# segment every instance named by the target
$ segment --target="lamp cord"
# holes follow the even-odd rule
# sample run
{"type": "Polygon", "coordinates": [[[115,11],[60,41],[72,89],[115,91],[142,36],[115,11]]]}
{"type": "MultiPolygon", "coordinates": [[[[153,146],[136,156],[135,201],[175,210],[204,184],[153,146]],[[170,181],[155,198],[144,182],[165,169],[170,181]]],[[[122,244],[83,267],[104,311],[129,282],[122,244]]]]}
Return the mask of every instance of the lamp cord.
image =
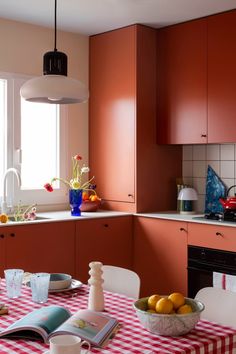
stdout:
{"type": "Polygon", "coordinates": [[[54,51],[57,51],[57,0],[55,0],[55,7],[54,22],[54,51]]]}

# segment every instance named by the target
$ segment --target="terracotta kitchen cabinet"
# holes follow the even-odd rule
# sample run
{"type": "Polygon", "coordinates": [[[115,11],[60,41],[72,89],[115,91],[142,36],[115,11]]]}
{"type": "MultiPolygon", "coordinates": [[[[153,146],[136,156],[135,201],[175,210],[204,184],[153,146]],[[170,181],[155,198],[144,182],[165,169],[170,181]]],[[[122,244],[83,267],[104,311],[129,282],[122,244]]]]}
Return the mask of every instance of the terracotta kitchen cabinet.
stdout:
{"type": "Polygon", "coordinates": [[[175,209],[175,198],[171,198],[175,193],[175,178],[181,175],[181,147],[160,146],[156,145],[156,30],[142,25],[133,25],[123,28],[90,37],[90,85],[89,148],[89,162],[91,170],[91,176],[95,176],[98,193],[103,200],[103,208],[130,212],[175,209]]]}
{"type": "Polygon", "coordinates": [[[228,227],[215,225],[211,225],[194,223],[188,223],[188,244],[191,245],[223,250],[236,252],[236,227],[228,227]]]}
{"type": "Polygon", "coordinates": [[[236,39],[236,10],[208,17],[208,128],[209,132],[208,137],[208,142],[211,143],[235,142],[236,136],[236,127],[235,123],[236,119],[236,96],[235,92],[236,74],[236,39]]]}
{"type": "Polygon", "coordinates": [[[161,144],[182,144],[207,143],[207,19],[200,19],[173,26],[164,28],[157,31],[157,142],[161,144]]]}
{"type": "Polygon", "coordinates": [[[4,235],[0,239],[0,243],[1,277],[3,274],[3,270],[7,268],[20,268],[30,272],[60,272],[75,275],[75,257],[74,253],[75,235],[75,222],[53,222],[51,223],[40,223],[27,225],[23,225],[0,227],[0,235],[4,235]]]}
{"type": "Polygon", "coordinates": [[[141,279],[141,296],[149,296],[156,293],[164,295],[177,291],[187,295],[187,223],[183,222],[141,217],[136,217],[134,221],[134,269],[139,275],[141,279]]]}
{"type": "Polygon", "coordinates": [[[121,217],[115,217],[84,220],[78,221],[76,224],[76,277],[83,282],[87,283],[89,276],[88,272],[89,270],[89,263],[92,261],[100,261],[104,264],[118,266],[131,269],[132,265],[132,216],[123,216],[121,217]]]}

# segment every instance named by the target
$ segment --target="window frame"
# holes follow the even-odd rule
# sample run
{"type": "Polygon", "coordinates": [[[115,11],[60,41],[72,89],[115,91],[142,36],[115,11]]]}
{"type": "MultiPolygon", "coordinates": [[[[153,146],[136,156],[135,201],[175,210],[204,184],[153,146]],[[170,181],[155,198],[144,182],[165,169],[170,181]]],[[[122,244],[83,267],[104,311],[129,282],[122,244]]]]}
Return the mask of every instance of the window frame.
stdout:
{"type": "MultiPolygon", "coordinates": [[[[6,133],[5,150],[6,148],[5,172],[8,168],[12,167],[16,168],[21,173],[21,99],[19,91],[23,83],[33,77],[32,76],[0,72],[0,77],[7,81],[7,110],[6,114],[7,120],[5,128],[6,128],[6,133]]],[[[54,189],[53,193],[49,193],[42,187],[42,189],[29,189],[25,190],[19,188],[16,179],[13,174],[9,174],[7,181],[7,195],[12,197],[12,205],[16,206],[17,204],[28,205],[34,204],[48,206],[56,204],[63,204],[68,203],[68,192],[66,186],[62,183],[58,183],[59,187],[54,189]]],[[[59,110],[60,112],[59,123],[58,149],[59,177],[66,179],[68,174],[67,158],[68,154],[68,109],[66,105],[59,105],[59,110]]],[[[51,181],[45,181],[46,183],[51,181]]]]}

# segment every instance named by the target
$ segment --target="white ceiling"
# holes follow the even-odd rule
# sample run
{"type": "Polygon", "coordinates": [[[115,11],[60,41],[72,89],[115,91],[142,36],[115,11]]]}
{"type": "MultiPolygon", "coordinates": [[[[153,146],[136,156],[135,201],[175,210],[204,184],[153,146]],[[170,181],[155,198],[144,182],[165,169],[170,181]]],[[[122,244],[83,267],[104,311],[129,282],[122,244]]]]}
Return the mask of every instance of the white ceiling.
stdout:
{"type": "MultiPolygon", "coordinates": [[[[156,28],[197,18],[232,9],[236,9],[236,0],[58,0],[58,8],[57,12],[58,28],[67,31],[90,35],[99,33],[136,23],[144,24],[156,28]]],[[[54,0],[0,0],[0,17],[50,27],[54,27],[54,0]]]]}

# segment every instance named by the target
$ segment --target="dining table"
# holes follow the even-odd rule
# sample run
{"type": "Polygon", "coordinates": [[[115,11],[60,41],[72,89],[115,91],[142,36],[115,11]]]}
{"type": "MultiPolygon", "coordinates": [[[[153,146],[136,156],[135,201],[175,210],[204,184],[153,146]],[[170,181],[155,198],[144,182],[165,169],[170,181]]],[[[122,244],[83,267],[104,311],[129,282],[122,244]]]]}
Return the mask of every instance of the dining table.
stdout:
{"type": "MultiPolygon", "coordinates": [[[[175,337],[162,336],[148,332],[140,323],[136,315],[133,305],[135,300],[124,295],[105,291],[104,292],[105,313],[119,321],[120,327],[118,331],[112,339],[110,339],[104,348],[92,347],[91,353],[116,354],[116,353],[131,354],[173,353],[178,354],[232,354],[236,353],[236,329],[201,319],[193,330],[186,335],[175,337]]],[[[0,330],[4,329],[33,310],[38,309],[44,306],[57,305],[66,307],[72,314],[76,312],[80,309],[86,309],[88,305],[89,285],[83,284],[78,288],[68,291],[50,292],[46,303],[40,304],[33,302],[31,298],[31,290],[29,286],[25,285],[22,286],[21,295],[19,298],[11,299],[7,297],[5,283],[3,279],[0,286],[0,303],[5,304],[8,308],[8,314],[0,316],[0,330]]],[[[14,339],[0,338],[0,354],[8,353],[15,354],[47,353],[49,349],[49,344],[38,340],[14,339]]]]}

